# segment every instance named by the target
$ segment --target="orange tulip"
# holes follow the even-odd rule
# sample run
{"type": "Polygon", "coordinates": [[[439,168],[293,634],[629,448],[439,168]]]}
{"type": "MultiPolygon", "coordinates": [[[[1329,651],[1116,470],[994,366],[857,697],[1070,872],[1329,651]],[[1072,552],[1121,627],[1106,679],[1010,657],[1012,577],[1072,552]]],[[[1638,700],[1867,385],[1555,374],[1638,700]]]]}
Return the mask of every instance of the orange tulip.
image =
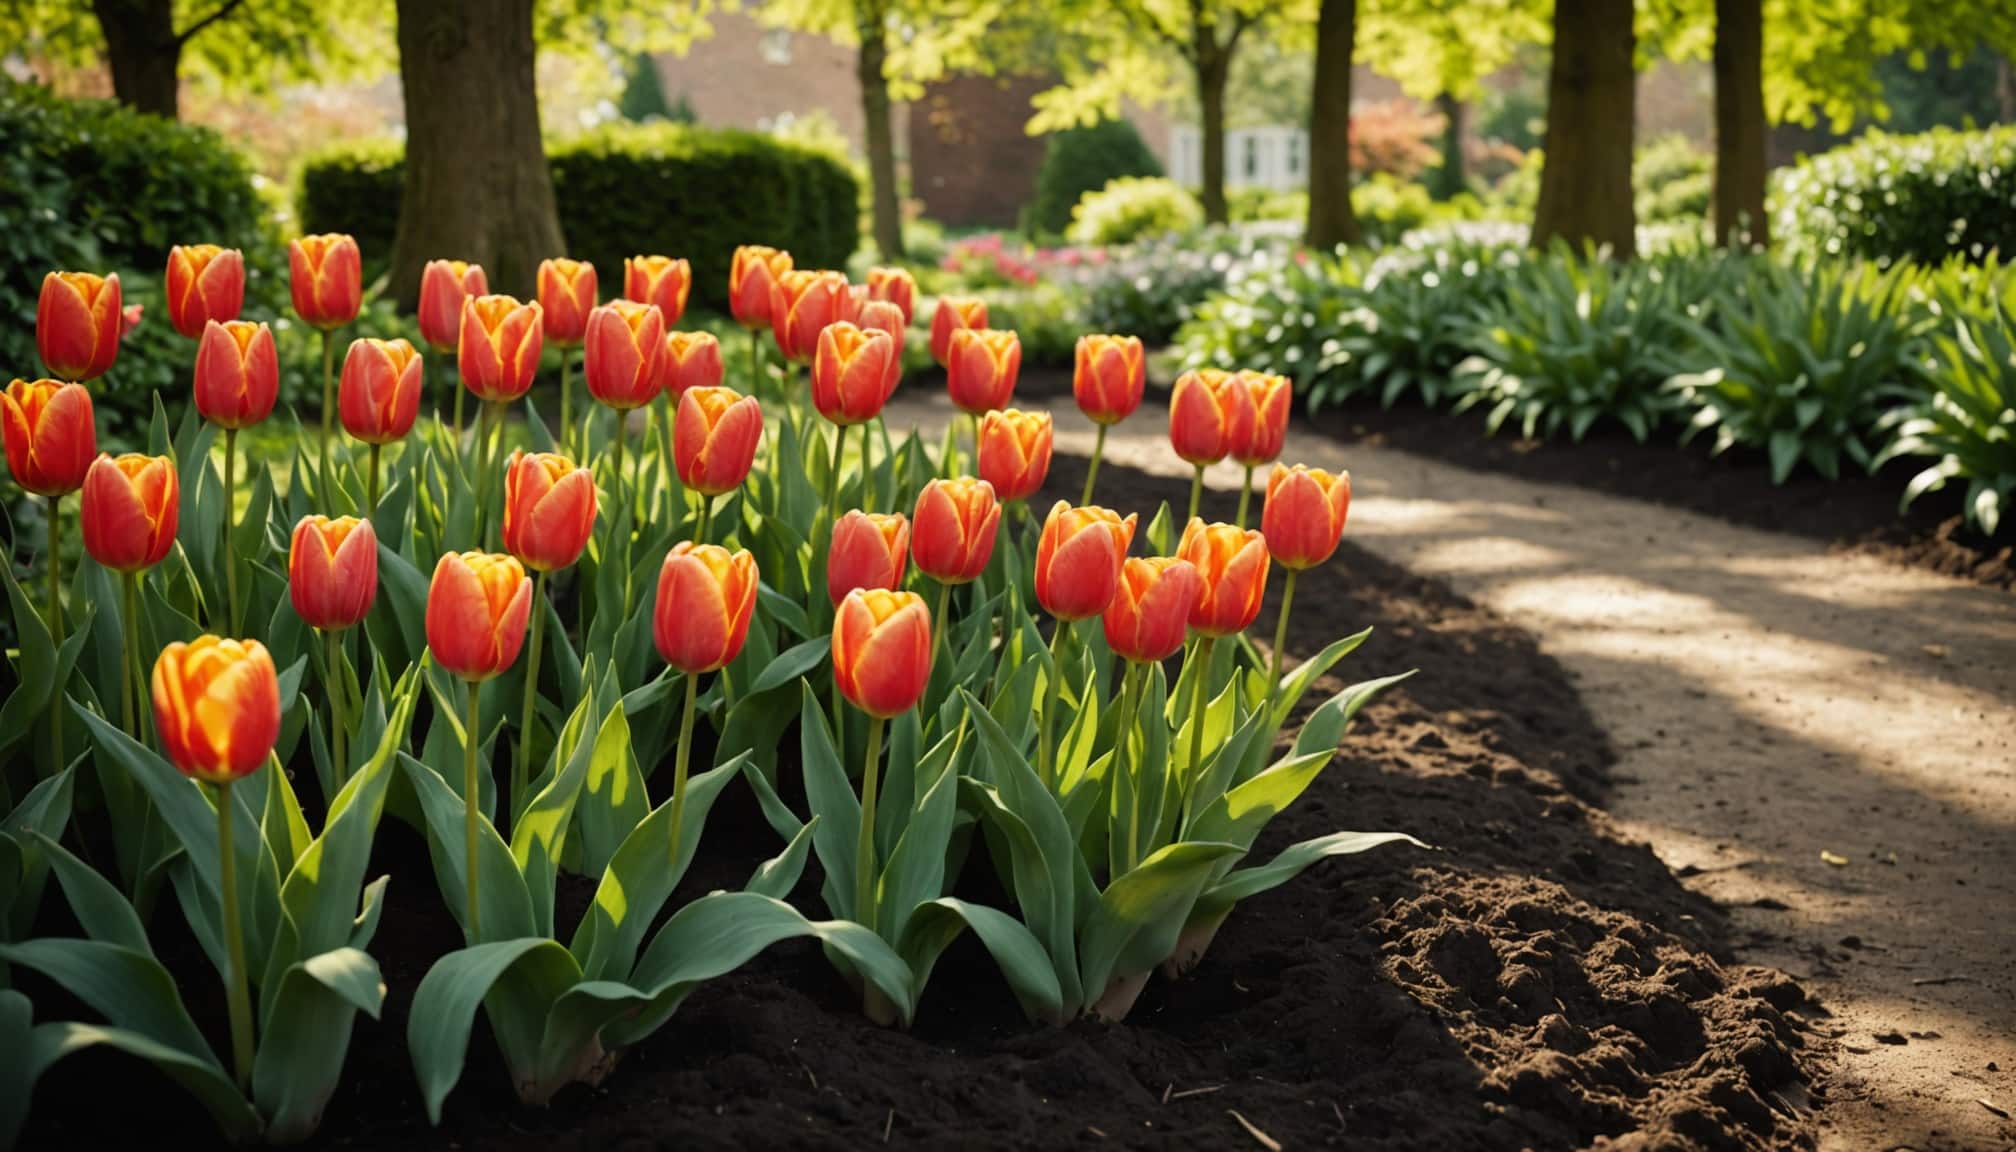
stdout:
{"type": "Polygon", "coordinates": [[[910,525],[901,513],[889,514],[869,513],[852,509],[834,523],[828,557],[827,583],[830,598],[836,605],[853,589],[895,589],[900,587],[908,554],[910,525]]]}
{"type": "Polygon", "coordinates": [[[659,389],[675,398],[696,387],[718,387],[723,380],[725,371],[718,339],[711,333],[704,331],[688,332],[675,331],[666,333],[659,363],[659,389]]]}
{"type": "Polygon", "coordinates": [[[1141,403],[1145,387],[1145,352],[1142,342],[1134,336],[1084,335],[1076,343],[1073,383],[1074,397],[1079,408],[1088,418],[1101,425],[1117,424],[1133,413],[1141,403]]]}
{"type": "Polygon", "coordinates": [[[289,251],[291,296],[295,312],[308,326],[326,331],[341,327],[355,319],[361,307],[361,256],[355,240],[347,234],[306,235],[290,242],[289,251]]]}
{"type": "Polygon", "coordinates": [[[1012,400],[1021,360],[1020,337],[1013,331],[968,328],[951,334],[947,365],[947,388],[954,405],[962,411],[976,415],[1005,408],[1012,400]]]}
{"type": "Polygon", "coordinates": [[[532,585],[519,561],[511,556],[472,551],[444,554],[434,572],[428,595],[425,626],[429,648],[439,666],[467,682],[478,683],[495,677],[515,663],[524,640],[531,607],[532,585]]]}
{"type": "Polygon", "coordinates": [[[1023,412],[1013,408],[988,413],[982,420],[978,450],[978,473],[993,486],[999,499],[1008,502],[1027,499],[1043,487],[1051,461],[1054,441],[1053,418],[1048,412],[1023,412]]]}
{"type": "Polygon", "coordinates": [[[811,390],[814,406],[826,420],[846,428],[873,419],[885,405],[894,376],[890,367],[897,354],[889,335],[878,329],[863,329],[844,321],[827,326],[819,335],[811,376],[811,390]]]}
{"type": "Polygon", "coordinates": [[[302,517],[293,533],[288,560],[289,595],[296,613],[308,626],[325,631],[339,631],[362,621],[372,606],[377,588],[377,542],[372,522],[349,516],[334,519],[320,515],[302,517]]]}
{"type": "Polygon", "coordinates": [[[730,310],[737,323],[746,328],[760,329],[771,326],[771,310],[774,288],[778,280],[793,269],[791,253],[763,246],[745,245],[735,249],[730,274],[730,310]]]}
{"type": "Polygon", "coordinates": [[[39,353],[51,376],[68,381],[88,381],[103,376],[113,366],[124,331],[124,310],[121,304],[121,290],[117,273],[102,277],[90,273],[50,272],[43,280],[36,313],[36,338],[39,353]]]}
{"type": "Polygon", "coordinates": [[[810,363],[816,352],[819,333],[830,324],[846,319],[851,311],[850,289],[845,276],[839,272],[792,270],[778,278],[773,289],[770,315],[774,335],[781,354],[788,360],[800,364],[810,363]]]}
{"type": "Polygon", "coordinates": [[[242,309],[245,281],[243,258],[239,250],[205,244],[171,247],[167,262],[165,291],[170,322],[179,334],[192,339],[200,337],[209,321],[229,322],[238,318],[242,309]]]}
{"type": "Polygon", "coordinates": [[[423,379],[422,356],[404,339],[385,340],[365,338],[353,341],[344,359],[339,386],[339,413],[344,428],[359,441],[379,445],[394,443],[406,436],[416,419],[423,379]]]}
{"type": "Polygon", "coordinates": [[[1249,442],[1252,408],[1241,403],[1245,386],[1230,373],[1208,368],[1181,374],[1173,387],[1170,411],[1170,440],[1177,456],[1200,467],[1226,458],[1234,444],[1249,442]]]}
{"type": "Polygon", "coordinates": [[[634,302],[657,305],[667,327],[676,324],[682,317],[689,298],[692,280],[690,264],[684,259],[641,255],[625,259],[625,297],[634,302]]]}
{"type": "Polygon", "coordinates": [[[732,552],[720,546],[682,541],[669,552],[661,568],[653,617],[654,638],[658,651],[670,666],[693,676],[724,668],[738,656],[745,641],[757,597],[759,580],[755,557],[746,550],[732,552]]]}
{"type": "Polygon", "coordinates": [[[862,329],[880,331],[889,334],[893,349],[888,366],[888,376],[884,388],[885,400],[894,393],[900,381],[903,369],[903,356],[908,326],[898,306],[886,301],[871,300],[861,308],[856,324],[862,329]]]}
{"type": "Polygon", "coordinates": [[[869,270],[867,276],[867,288],[871,300],[891,303],[899,309],[905,326],[913,320],[917,285],[915,279],[908,270],[898,267],[876,267],[869,270]]]}
{"type": "Polygon", "coordinates": [[[592,310],[587,327],[584,372],[589,393],[602,404],[622,412],[648,405],[659,394],[659,363],[664,353],[664,317],[655,305],[619,300],[592,310]]]}
{"type": "Polygon", "coordinates": [[[1234,375],[1240,386],[1234,397],[1240,413],[1230,422],[1229,456],[1243,465],[1252,467],[1275,459],[1282,452],[1292,396],[1292,384],[1287,376],[1251,371],[1243,371],[1234,375]]]}
{"type": "Polygon", "coordinates": [[[548,453],[527,454],[521,450],[514,453],[506,471],[502,533],[503,547],[529,569],[542,572],[563,569],[575,563],[588,543],[597,516],[597,492],[592,474],[560,455],[548,453]]]}
{"type": "Polygon", "coordinates": [[[926,484],[915,505],[913,554],[918,570],[943,584],[965,584],[977,578],[989,563],[996,538],[1001,511],[993,486],[984,479],[964,477],[952,479],[933,479],[926,484]]]}
{"type": "Polygon", "coordinates": [[[214,785],[223,785],[250,775],[267,762],[279,735],[280,711],[276,668],[267,649],[256,640],[228,640],[207,634],[190,643],[172,642],[163,650],[152,669],[151,692],[157,728],[166,757],[184,774],[214,785]]]}
{"type": "Polygon", "coordinates": [[[458,341],[457,365],[461,379],[473,395],[484,401],[512,401],[524,395],[532,387],[543,347],[542,307],[537,303],[523,304],[508,295],[488,295],[466,299],[458,341]]]}
{"type": "Polygon", "coordinates": [[[1047,517],[1040,537],[1034,574],[1036,595],[1043,608],[1059,620],[1074,621],[1103,614],[1115,596],[1121,569],[1132,540],[1137,518],[1131,514],[1122,521],[1118,514],[1101,506],[1075,507],[1058,500],[1047,517]]]}
{"type": "Polygon", "coordinates": [[[942,367],[948,366],[953,332],[963,328],[985,329],[988,324],[988,311],[986,302],[980,298],[940,296],[934,311],[930,328],[929,346],[934,360],[942,367]]]}
{"type": "Polygon", "coordinates": [[[1261,528],[1273,559],[1292,571],[1314,567],[1328,560],[1339,544],[1348,514],[1351,492],[1349,472],[1330,473],[1296,464],[1292,469],[1277,464],[1268,478],[1261,528]]]}
{"type": "Polygon", "coordinates": [[[417,320],[423,341],[436,352],[449,353],[457,350],[464,304],[467,299],[488,295],[487,277],[481,265],[459,261],[433,260],[424,266],[420,291],[417,320]]]}
{"type": "Polygon", "coordinates": [[[194,373],[194,399],[198,412],[208,421],[226,429],[242,429],[262,422],[271,412],[277,399],[279,368],[275,343],[267,324],[244,321],[209,322],[199,345],[194,373]]]}
{"type": "Polygon", "coordinates": [[[1156,663],[1171,657],[1185,642],[1190,616],[1202,594],[1202,581],[1194,565],[1177,557],[1128,558],[1123,565],[1114,596],[1103,617],[1103,628],[1110,649],[1125,659],[1139,663],[1156,663]]]}
{"type": "Polygon", "coordinates": [[[839,604],[832,634],[832,658],[836,685],[847,700],[871,716],[890,719],[908,710],[920,700],[929,681],[932,647],[930,612],[921,596],[914,593],[876,589],[856,589],[839,604]]]}
{"type": "Polygon", "coordinates": [[[89,393],[82,385],[45,379],[32,382],[16,379],[0,395],[0,426],[9,468],[17,483],[29,493],[55,498],[81,488],[96,453],[94,409],[89,393]]]}
{"type": "Polygon", "coordinates": [[[1224,637],[1243,631],[1257,617],[1263,598],[1269,563],[1266,542],[1261,532],[1222,523],[1207,524],[1199,517],[1188,522],[1176,554],[1196,567],[1202,582],[1202,592],[1190,616],[1190,625],[1207,637],[1224,637]]]}
{"type": "Polygon", "coordinates": [[[172,458],[127,454],[116,458],[102,453],[91,465],[83,485],[81,520],[86,551],[102,566],[125,574],[152,568],[165,557],[175,542],[179,513],[179,481],[172,458]]]}
{"type": "Polygon", "coordinates": [[[543,309],[544,337],[561,348],[580,346],[585,337],[590,314],[596,306],[598,295],[596,270],[591,263],[563,258],[542,260],[537,272],[537,299],[543,309]]]}
{"type": "Polygon", "coordinates": [[[706,496],[719,496],[740,486],[751,468],[763,427],[762,407],[754,397],[744,397],[727,387],[701,387],[689,389],[681,397],[676,421],[674,458],[682,484],[706,496]]]}

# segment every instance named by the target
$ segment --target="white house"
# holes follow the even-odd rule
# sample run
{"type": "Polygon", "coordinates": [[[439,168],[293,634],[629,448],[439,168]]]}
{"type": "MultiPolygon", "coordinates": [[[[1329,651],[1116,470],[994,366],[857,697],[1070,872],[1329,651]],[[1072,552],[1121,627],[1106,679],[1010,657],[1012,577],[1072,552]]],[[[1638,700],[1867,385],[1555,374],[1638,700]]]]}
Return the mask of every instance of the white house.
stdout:
{"type": "MultiPolygon", "coordinates": [[[[1279,190],[1297,189],[1306,186],[1308,174],[1308,136],[1302,128],[1269,126],[1227,129],[1225,182],[1228,187],[1261,187],[1279,190]]],[[[1197,125],[1177,124],[1171,127],[1169,175],[1178,182],[1193,187],[1202,185],[1202,132],[1197,125]]]]}

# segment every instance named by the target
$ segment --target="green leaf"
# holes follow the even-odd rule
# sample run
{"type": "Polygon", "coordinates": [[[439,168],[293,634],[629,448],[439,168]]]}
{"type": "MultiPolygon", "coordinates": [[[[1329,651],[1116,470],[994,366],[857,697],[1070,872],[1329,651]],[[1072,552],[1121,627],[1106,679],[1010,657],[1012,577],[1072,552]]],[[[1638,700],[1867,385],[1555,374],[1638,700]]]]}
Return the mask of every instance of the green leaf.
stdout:
{"type": "Polygon", "coordinates": [[[1170,955],[1191,909],[1220,862],[1243,854],[1243,848],[1229,844],[1190,841],[1169,845],[1146,858],[1138,867],[1113,881],[1088,916],[1079,943],[1079,967],[1087,997],[1095,1000],[1113,981],[1150,971],[1170,955]]]}
{"type": "Polygon", "coordinates": [[[821,664],[829,653],[831,645],[827,637],[820,637],[797,644],[788,649],[769,662],[751,683],[748,692],[752,694],[763,693],[803,677],[821,664]]]}
{"type": "Polygon", "coordinates": [[[35,833],[30,833],[46,857],[79,924],[91,939],[150,957],[154,955],[140,918],[126,898],[100,873],[77,858],[54,839],[35,833]]]}
{"type": "Polygon", "coordinates": [[[0,1148],[14,1148],[29,1111],[34,1087],[41,1069],[31,1069],[28,1056],[31,1051],[32,1005],[26,996],[10,988],[0,989],[0,1051],[15,1055],[0,1070],[0,1148]]]}
{"type": "Polygon", "coordinates": [[[593,876],[601,874],[618,848],[651,810],[642,773],[631,750],[631,732],[627,716],[622,707],[612,707],[603,719],[595,739],[583,787],[584,795],[575,815],[581,832],[582,873],[593,876]]]}
{"type": "Polygon", "coordinates": [[[262,1127],[259,1116],[231,1079],[214,1061],[195,1056],[129,1029],[70,1022],[57,1022],[38,1026],[33,1030],[25,1059],[28,1083],[32,1085],[46,1069],[67,1056],[94,1046],[108,1048],[145,1060],[177,1082],[205,1107],[228,1143],[247,1144],[259,1135],[262,1127]]]}
{"type": "Polygon", "coordinates": [[[816,853],[826,877],[821,891],[830,914],[858,921],[865,919],[855,905],[857,855],[861,806],[834,745],[825,718],[809,683],[802,693],[800,728],[804,785],[810,812],[819,821],[814,840],[816,853]]]}
{"type": "Polygon", "coordinates": [[[1382,691],[1413,676],[1415,671],[1408,672],[1361,682],[1345,688],[1316,709],[1305,721],[1293,747],[1293,755],[1299,756],[1319,752],[1329,753],[1335,751],[1352,720],[1360,709],[1382,691]]]}
{"type": "Polygon", "coordinates": [[[1390,843],[1404,843],[1425,849],[1430,847],[1405,833],[1391,832],[1374,833],[1342,831],[1298,843],[1284,850],[1265,865],[1233,870],[1207,888],[1200,896],[1191,916],[1192,924],[1222,919],[1237,902],[1270,890],[1293,878],[1321,859],[1364,852],[1390,843]]]}
{"type": "MultiPolygon", "coordinates": [[[[813,822],[803,825],[788,843],[784,851],[758,866],[742,890],[780,900],[785,900],[798,883],[811,850],[813,829],[816,824],[816,817],[813,822]]],[[[754,779],[761,779],[760,774],[755,774],[754,779]]]]}
{"type": "MultiPolygon", "coordinates": [[[[401,752],[398,758],[421,804],[427,826],[430,852],[443,900],[467,934],[464,805],[433,769],[401,752]]],[[[509,940],[537,933],[530,895],[510,851],[487,819],[478,818],[478,856],[481,941],[509,940]]]]}
{"type": "Polygon", "coordinates": [[[1283,760],[1222,795],[1202,810],[1186,833],[1193,839],[1236,844],[1246,849],[1267,822],[1298,798],[1331,759],[1332,750],[1322,749],[1315,752],[1283,760]]]}
{"type": "Polygon", "coordinates": [[[268,1119],[267,1139],[274,1143],[293,1143],[314,1134],[342,1071],[356,1011],[378,1017],[385,993],[377,962],[359,949],[344,947],[321,953],[286,970],[265,1020],[253,1069],[253,1096],[268,1119]]]}
{"type": "Polygon", "coordinates": [[[915,907],[942,894],[945,884],[946,853],[957,812],[957,775],[949,769],[949,748],[945,755],[933,757],[937,774],[904,825],[896,844],[885,861],[875,892],[877,907],[874,921],[879,934],[894,945],[904,939],[904,926],[915,907]]]}
{"type": "Polygon", "coordinates": [[[1373,631],[1370,626],[1360,632],[1334,641],[1280,679],[1271,716],[1272,727],[1277,731],[1286,724],[1288,717],[1312,684],[1370,637],[1373,631]]]}
{"type": "Polygon", "coordinates": [[[920,904],[908,920],[900,950],[910,969],[920,999],[939,954],[965,929],[971,927],[995,961],[1030,1022],[1042,1025],[1062,1024],[1064,1017],[1063,996],[1051,958],[1035,935],[1021,923],[997,909],[947,897],[920,904]]]}
{"type": "Polygon", "coordinates": [[[551,939],[531,937],[484,942],[447,955],[436,962],[415,990],[406,1036],[430,1121],[438,1125],[443,1101],[460,1078],[466,1059],[469,1037],[478,1005],[486,1005],[492,1030],[515,1081],[522,1082],[536,1076],[543,1033],[550,1008],[582,978],[570,952],[551,939]]]}
{"type": "Polygon", "coordinates": [[[0,749],[8,748],[33,731],[38,721],[47,715],[48,703],[56,680],[57,650],[46,625],[15,578],[12,563],[0,565],[0,578],[4,578],[13,613],[20,660],[15,686],[0,709],[0,749]]]}
{"type": "Polygon", "coordinates": [[[165,1047],[219,1067],[215,1055],[189,1015],[170,974],[152,955],[105,942],[65,937],[48,937],[0,946],[0,959],[38,971],[116,1026],[127,1029],[165,1047]]]}

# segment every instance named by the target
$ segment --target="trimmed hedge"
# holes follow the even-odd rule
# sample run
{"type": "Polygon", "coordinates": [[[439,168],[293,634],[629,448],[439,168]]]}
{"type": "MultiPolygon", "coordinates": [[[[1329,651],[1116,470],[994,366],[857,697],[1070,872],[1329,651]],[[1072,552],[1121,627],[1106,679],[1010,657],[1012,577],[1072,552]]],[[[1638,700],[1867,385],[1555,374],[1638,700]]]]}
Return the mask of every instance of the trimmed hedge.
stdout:
{"type": "MultiPolygon", "coordinates": [[[[548,145],[548,155],[569,255],[595,263],[607,297],[620,287],[623,259],[643,252],[682,256],[694,264],[696,302],[723,310],[733,249],[740,244],[763,243],[790,250],[801,267],[843,268],[859,241],[858,186],[850,171],[827,155],[753,133],[659,123],[611,125],[548,145]]],[[[344,231],[356,236],[368,261],[388,259],[394,240],[403,176],[402,149],[397,142],[375,141],[340,145],[314,154],[303,164],[296,201],[305,232],[344,231]]]]}
{"type": "Polygon", "coordinates": [[[1110,181],[1124,177],[1158,177],[1164,174],[1161,165],[1130,121],[1116,119],[1054,133],[1048,139],[1033,198],[1025,211],[1024,231],[1037,239],[1060,236],[1072,225],[1074,207],[1088,194],[1104,188],[1110,181]]]}
{"type": "Polygon", "coordinates": [[[1774,177],[1772,206],[1774,238],[1796,253],[1869,258],[1884,266],[1903,258],[1933,265],[1954,254],[1979,262],[1998,249],[2006,259],[2016,252],[2016,125],[1975,132],[1940,129],[1914,137],[1872,132],[1847,146],[1804,160],[1774,177]]]}

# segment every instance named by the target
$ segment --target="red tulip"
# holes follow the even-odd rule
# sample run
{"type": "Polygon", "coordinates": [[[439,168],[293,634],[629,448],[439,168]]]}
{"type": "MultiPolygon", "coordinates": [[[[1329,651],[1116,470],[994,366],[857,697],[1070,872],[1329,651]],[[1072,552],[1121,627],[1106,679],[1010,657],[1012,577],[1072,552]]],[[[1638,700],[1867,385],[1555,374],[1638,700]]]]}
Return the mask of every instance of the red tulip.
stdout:
{"type": "Polygon", "coordinates": [[[308,326],[322,330],[332,330],[354,321],[362,307],[361,255],[354,238],[343,234],[306,235],[289,243],[291,296],[295,312],[308,326]]]}
{"type": "Polygon", "coordinates": [[[1110,649],[1125,659],[1139,663],[1157,663],[1170,657],[1184,645],[1191,614],[1202,594],[1202,581],[1194,565],[1177,557],[1128,558],[1123,565],[1115,594],[1103,617],[1104,632],[1110,649]]]}
{"type": "Polygon", "coordinates": [[[962,329],[952,333],[947,362],[947,388],[954,405],[962,411],[976,415],[1006,408],[1012,399],[1021,360],[1020,338],[1015,332],[989,329],[962,329]]]}
{"type": "Polygon", "coordinates": [[[1254,621],[1262,604],[1269,563],[1266,542],[1261,532],[1221,523],[1207,524],[1200,518],[1189,521],[1176,554],[1196,567],[1202,582],[1202,593],[1190,616],[1190,625],[1208,637],[1222,637],[1241,632],[1254,621]]]}
{"type": "Polygon", "coordinates": [[[1228,426],[1230,431],[1229,456],[1243,465],[1251,467],[1274,460],[1283,449],[1293,387],[1288,377],[1252,371],[1243,371],[1234,375],[1239,387],[1232,396],[1240,411],[1228,426]]]}
{"type": "Polygon", "coordinates": [[[871,300],[861,308],[856,324],[864,330],[876,330],[889,334],[893,350],[888,363],[888,376],[884,386],[884,400],[893,395],[900,381],[903,369],[903,355],[907,331],[906,321],[898,306],[887,301],[871,300]]]}
{"type": "Polygon", "coordinates": [[[157,730],[166,756],[182,773],[216,786],[251,775],[266,763],[278,738],[281,723],[276,668],[267,649],[256,640],[227,640],[206,634],[191,643],[171,642],[161,653],[152,670],[151,691],[157,730]]]}
{"type": "Polygon", "coordinates": [[[11,474],[24,490],[47,497],[60,496],[81,488],[96,453],[94,410],[90,396],[84,385],[45,379],[32,382],[16,379],[0,395],[0,432],[4,432],[5,452],[11,474]]]}
{"type": "Polygon", "coordinates": [[[535,571],[554,571],[574,565],[588,543],[597,515],[597,492],[592,475],[563,456],[549,453],[527,454],[521,450],[514,453],[506,471],[502,531],[503,547],[526,567],[535,571]]]}
{"type": "Polygon", "coordinates": [[[459,376],[472,394],[484,401],[511,401],[523,396],[534,383],[542,349],[542,307],[537,303],[523,304],[507,295],[488,295],[466,299],[459,334],[457,361],[459,376]]]}
{"type": "Polygon", "coordinates": [[[988,312],[986,302],[980,298],[940,296],[931,321],[929,346],[934,359],[942,368],[948,365],[953,332],[964,328],[985,329],[988,324],[988,312]]]}
{"type": "Polygon", "coordinates": [[[339,384],[339,413],[344,428],[360,442],[381,445],[397,442],[406,436],[416,420],[423,380],[422,356],[404,339],[385,340],[366,338],[353,341],[345,357],[339,384]]]}
{"type": "Polygon", "coordinates": [[[103,277],[88,273],[50,272],[43,279],[36,315],[36,337],[39,353],[51,376],[68,381],[88,381],[103,376],[115,362],[124,322],[119,279],[116,273],[103,277]]]}
{"type": "Polygon", "coordinates": [[[873,329],[866,330],[844,321],[827,326],[819,335],[811,376],[811,390],[814,407],[830,422],[846,427],[872,420],[881,411],[889,396],[888,388],[894,377],[890,367],[897,354],[888,333],[873,329]]]}
{"type": "Polygon", "coordinates": [[[979,474],[992,485],[1001,500],[1009,502],[1028,499],[1043,487],[1051,461],[1054,441],[1053,418],[1048,412],[1023,412],[1012,408],[988,413],[982,420],[977,456],[979,474]]]}
{"type": "Polygon", "coordinates": [[[911,322],[914,316],[915,296],[917,288],[915,278],[905,269],[898,267],[876,267],[870,269],[867,275],[867,288],[871,300],[891,303],[899,309],[905,327],[911,322]]]}
{"type": "Polygon", "coordinates": [[[428,645],[437,664],[462,680],[474,683],[491,679],[514,664],[525,638],[533,588],[518,560],[509,556],[471,551],[444,554],[435,570],[428,594],[425,624],[428,645]]]}
{"type": "Polygon", "coordinates": [[[746,550],[731,552],[721,546],[683,541],[672,549],[661,566],[653,617],[654,641],[659,652],[669,665],[691,676],[726,668],[742,650],[757,598],[759,579],[755,557],[746,550]]]}
{"type": "Polygon", "coordinates": [[[664,353],[664,319],[656,305],[621,300],[593,309],[587,326],[584,371],[589,393],[603,405],[625,412],[649,404],[658,394],[661,357],[664,353]]]}
{"type": "Polygon", "coordinates": [[[1133,413],[1141,403],[1145,387],[1145,352],[1142,342],[1134,336],[1085,335],[1076,344],[1073,384],[1074,398],[1081,412],[1096,423],[1104,425],[1117,424],[1133,413]]]}
{"type": "Polygon", "coordinates": [[[724,378],[725,370],[718,340],[712,333],[705,331],[686,332],[675,331],[666,333],[659,365],[659,388],[676,399],[695,387],[718,387],[724,378]]]}
{"type": "Polygon", "coordinates": [[[291,602],[297,615],[311,627],[326,631],[343,630],[363,620],[372,606],[377,588],[377,542],[372,522],[354,517],[329,518],[318,514],[301,518],[293,532],[288,561],[288,583],[291,602]]]}
{"type": "Polygon", "coordinates": [[[656,305],[662,314],[664,325],[668,328],[681,320],[688,302],[692,281],[690,264],[684,259],[641,255],[625,259],[625,297],[635,302],[656,305]]]}
{"type": "Polygon", "coordinates": [[[590,314],[596,306],[598,287],[595,267],[590,263],[563,258],[542,260],[537,272],[537,298],[543,310],[544,334],[546,339],[563,348],[579,346],[585,338],[590,314]]]}
{"type": "Polygon", "coordinates": [[[849,285],[844,275],[838,272],[793,270],[780,277],[773,288],[771,315],[773,332],[781,354],[790,362],[809,364],[815,355],[819,333],[830,324],[846,319],[851,307],[849,285]]]}
{"type": "Polygon", "coordinates": [[[915,503],[912,553],[919,571],[944,584],[965,584],[977,578],[989,563],[997,534],[1001,510],[993,486],[984,479],[963,477],[928,481],[915,503]]]}
{"type": "Polygon", "coordinates": [[[676,420],[674,450],[675,465],[683,485],[706,496],[722,495],[741,485],[750,470],[762,432],[763,420],[760,405],[754,397],[745,397],[726,387],[701,387],[689,389],[681,397],[676,420]]]}
{"type": "Polygon", "coordinates": [[[932,647],[930,610],[916,593],[871,589],[856,589],[838,605],[832,636],[832,658],[836,686],[848,701],[870,715],[886,719],[898,716],[919,702],[929,681],[932,647]]]}
{"type": "Polygon", "coordinates": [[[1226,458],[1234,444],[1249,442],[1252,408],[1242,403],[1244,387],[1232,374],[1216,369],[1203,369],[1179,375],[1172,393],[1170,412],[1170,438],[1176,455],[1194,465],[1206,465],[1226,458]]]}
{"type": "Polygon", "coordinates": [[[1351,492],[1349,472],[1330,473],[1296,464],[1292,469],[1276,464],[1268,480],[1261,529],[1273,559],[1292,571],[1314,567],[1327,561],[1338,547],[1348,514],[1351,492]]]}
{"type": "Polygon", "coordinates": [[[432,260],[423,269],[417,319],[423,341],[436,352],[451,353],[458,349],[461,321],[466,300],[488,294],[487,276],[480,265],[460,261],[432,260]]]}
{"type": "Polygon", "coordinates": [[[907,519],[901,514],[867,513],[857,509],[850,511],[834,523],[829,551],[827,580],[830,599],[837,604],[853,589],[895,589],[900,587],[908,552],[910,529],[907,519]]]}
{"type": "Polygon", "coordinates": [[[1059,620],[1074,621],[1102,614],[1114,598],[1122,564],[1130,547],[1137,520],[1133,514],[1123,520],[1113,511],[1099,506],[1073,507],[1062,501],[1055,503],[1045,522],[1039,544],[1034,574],[1037,599],[1044,609],[1059,620]]]}
{"type": "Polygon", "coordinates": [[[262,422],[271,412],[277,400],[279,368],[275,343],[267,324],[233,320],[226,323],[209,322],[199,345],[194,374],[194,399],[198,412],[207,420],[225,429],[242,429],[262,422]]]}
{"type": "Polygon", "coordinates": [[[166,556],[175,542],[179,513],[179,482],[172,458],[129,454],[117,457],[101,454],[92,464],[83,483],[81,522],[86,552],[102,566],[125,574],[152,568],[166,556]]]}
{"type": "Polygon", "coordinates": [[[771,309],[775,283],[794,267],[790,253],[763,246],[745,245],[735,249],[730,275],[730,304],[733,317],[742,327],[758,329],[772,326],[771,309]]]}
{"type": "Polygon", "coordinates": [[[209,321],[229,322],[238,318],[242,309],[245,281],[243,258],[239,250],[205,244],[171,247],[168,258],[165,289],[170,322],[177,332],[190,339],[200,338],[209,321]]]}

